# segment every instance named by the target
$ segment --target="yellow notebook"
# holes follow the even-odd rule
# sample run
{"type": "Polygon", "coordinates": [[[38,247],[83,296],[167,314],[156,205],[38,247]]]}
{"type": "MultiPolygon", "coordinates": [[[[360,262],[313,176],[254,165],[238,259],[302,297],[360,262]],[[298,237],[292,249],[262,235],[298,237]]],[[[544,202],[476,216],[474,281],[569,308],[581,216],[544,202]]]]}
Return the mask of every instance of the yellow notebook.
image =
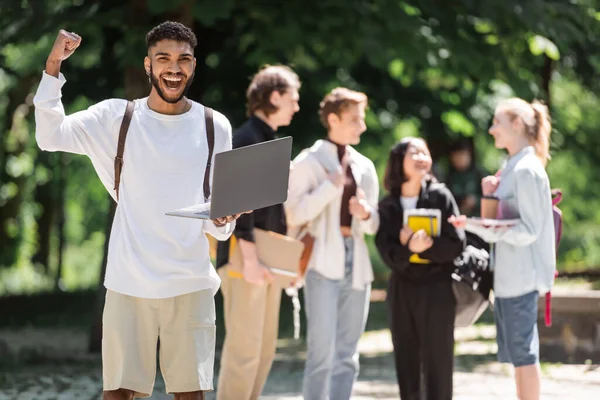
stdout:
{"type": "MultiPolygon", "coordinates": [[[[422,229],[431,237],[439,237],[441,232],[441,210],[437,209],[424,209],[420,208],[418,209],[406,210],[404,213],[404,224],[410,227],[415,232],[422,229]]],[[[418,254],[413,254],[409,259],[410,263],[425,264],[431,263],[429,260],[421,258],[418,254]]]]}

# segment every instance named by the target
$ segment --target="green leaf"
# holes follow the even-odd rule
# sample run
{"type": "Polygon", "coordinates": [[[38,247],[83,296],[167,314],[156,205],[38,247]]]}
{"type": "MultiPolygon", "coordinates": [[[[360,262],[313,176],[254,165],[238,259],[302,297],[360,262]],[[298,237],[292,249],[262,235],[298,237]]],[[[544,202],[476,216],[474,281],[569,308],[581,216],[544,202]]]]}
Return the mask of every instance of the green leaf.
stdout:
{"type": "Polygon", "coordinates": [[[402,7],[406,14],[412,16],[419,16],[421,15],[421,11],[417,8],[413,6],[409,5],[405,3],[402,3],[401,7],[402,7]]]}
{"type": "Polygon", "coordinates": [[[559,60],[560,58],[560,53],[557,46],[552,42],[549,42],[549,43],[546,49],[546,54],[550,59],[555,60],[559,60]]]}
{"type": "Polygon", "coordinates": [[[536,35],[529,38],[529,45],[530,51],[533,55],[538,56],[544,54],[550,58],[554,60],[560,60],[560,53],[557,46],[550,40],[545,37],[538,35],[536,35]]]}
{"type": "Polygon", "coordinates": [[[491,33],[493,30],[493,25],[488,21],[477,19],[474,24],[474,28],[478,33],[485,34],[491,33]]]}
{"type": "Polygon", "coordinates": [[[498,36],[494,35],[487,35],[485,38],[486,43],[490,44],[491,45],[495,45],[499,44],[499,40],[498,36]]]}
{"type": "Polygon", "coordinates": [[[390,63],[388,69],[390,76],[396,79],[400,79],[402,77],[404,70],[404,66],[405,66],[404,62],[400,59],[396,59],[391,62],[390,63]]]}
{"type": "Polygon", "coordinates": [[[205,26],[211,26],[215,25],[216,21],[229,18],[233,10],[234,6],[233,0],[221,0],[217,2],[195,3],[192,14],[195,19],[205,26]]]}
{"type": "Polygon", "coordinates": [[[398,141],[405,137],[413,136],[414,137],[419,137],[419,124],[420,126],[419,120],[415,118],[410,118],[412,119],[407,119],[399,122],[395,127],[393,131],[394,138],[398,141]]]}
{"type": "Polygon", "coordinates": [[[462,112],[456,110],[453,110],[442,113],[442,120],[449,129],[454,132],[462,134],[466,136],[473,136],[475,129],[473,124],[465,116],[462,112]]]}

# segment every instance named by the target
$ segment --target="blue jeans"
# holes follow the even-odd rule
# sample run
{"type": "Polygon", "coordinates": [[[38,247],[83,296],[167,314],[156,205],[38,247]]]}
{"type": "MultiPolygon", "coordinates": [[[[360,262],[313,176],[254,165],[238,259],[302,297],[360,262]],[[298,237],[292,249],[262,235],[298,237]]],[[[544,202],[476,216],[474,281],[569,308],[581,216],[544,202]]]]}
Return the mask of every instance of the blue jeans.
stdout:
{"type": "Polygon", "coordinates": [[[307,317],[307,359],[304,372],[303,397],[307,400],[348,400],[359,371],[359,359],[357,349],[358,341],[365,328],[369,307],[370,285],[366,285],[363,291],[352,289],[353,243],[352,238],[345,238],[345,277],[341,280],[329,280],[313,270],[307,271],[305,290],[305,310],[307,317]]]}

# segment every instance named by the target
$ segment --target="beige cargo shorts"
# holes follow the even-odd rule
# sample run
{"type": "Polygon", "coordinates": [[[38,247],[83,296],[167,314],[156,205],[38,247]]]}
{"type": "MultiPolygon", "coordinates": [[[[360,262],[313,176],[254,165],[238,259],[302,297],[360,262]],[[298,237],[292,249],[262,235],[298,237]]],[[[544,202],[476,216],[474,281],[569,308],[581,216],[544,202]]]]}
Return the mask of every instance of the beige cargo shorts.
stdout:
{"type": "Polygon", "coordinates": [[[213,390],[213,381],[215,349],[215,305],[212,290],[203,290],[183,295],[161,299],[138,298],[107,290],[103,316],[103,332],[102,349],[103,371],[103,389],[107,391],[122,388],[135,391],[137,397],[151,397],[155,382],[157,351],[158,346],[160,368],[168,393],[203,391],[213,390]]]}

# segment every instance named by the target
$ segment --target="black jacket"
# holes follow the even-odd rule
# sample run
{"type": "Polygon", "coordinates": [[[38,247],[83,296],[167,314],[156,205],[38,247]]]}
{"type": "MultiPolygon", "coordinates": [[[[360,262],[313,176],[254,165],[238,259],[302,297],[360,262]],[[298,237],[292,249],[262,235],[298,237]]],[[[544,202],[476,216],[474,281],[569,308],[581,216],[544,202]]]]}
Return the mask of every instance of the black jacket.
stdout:
{"type": "MultiPolygon", "coordinates": [[[[285,213],[283,204],[279,204],[256,210],[249,214],[242,215],[236,222],[236,226],[234,234],[238,239],[254,242],[254,228],[257,228],[282,234],[286,234],[287,228],[285,213]]],[[[234,149],[268,141],[276,138],[276,135],[272,128],[259,118],[253,116],[232,134],[232,146],[234,149]]],[[[228,262],[229,250],[229,241],[219,242],[217,248],[217,258],[216,260],[217,268],[222,266],[228,262]]]]}
{"type": "Polygon", "coordinates": [[[447,219],[452,215],[459,215],[458,207],[450,191],[441,183],[426,181],[423,185],[417,204],[417,208],[425,208],[440,209],[442,213],[441,230],[441,236],[434,239],[432,247],[420,254],[421,258],[429,259],[431,264],[415,264],[408,262],[412,252],[400,243],[399,234],[403,224],[403,211],[400,199],[396,196],[388,195],[379,202],[380,226],[375,240],[377,248],[384,262],[392,271],[392,278],[409,281],[422,282],[429,282],[445,280],[450,280],[453,269],[453,260],[463,251],[465,244],[465,234],[463,230],[457,230],[447,219]]]}

